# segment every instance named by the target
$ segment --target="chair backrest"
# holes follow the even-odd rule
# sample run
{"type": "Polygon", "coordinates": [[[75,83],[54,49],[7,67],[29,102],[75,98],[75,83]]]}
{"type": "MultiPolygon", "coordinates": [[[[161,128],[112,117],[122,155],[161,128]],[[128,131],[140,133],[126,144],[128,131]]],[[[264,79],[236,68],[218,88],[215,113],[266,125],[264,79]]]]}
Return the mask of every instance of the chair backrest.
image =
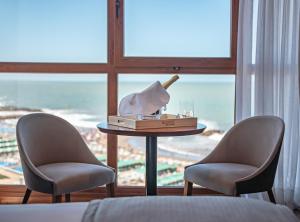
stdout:
{"type": "Polygon", "coordinates": [[[22,161],[30,162],[35,166],[39,166],[45,164],[63,162],[77,162],[99,164],[96,158],[89,149],[76,129],[66,121],[58,117],[49,114],[41,113],[34,113],[21,117],[18,122],[16,130],[20,154],[22,161]]]}
{"type": "Polygon", "coordinates": [[[284,122],[279,117],[271,116],[255,116],[242,121],[237,124],[231,129],[227,133],[218,145],[213,153],[214,159],[218,159],[219,161],[246,164],[258,167],[260,167],[268,161],[272,161],[280,150],[283,138],[284,132],[284,122]]]}

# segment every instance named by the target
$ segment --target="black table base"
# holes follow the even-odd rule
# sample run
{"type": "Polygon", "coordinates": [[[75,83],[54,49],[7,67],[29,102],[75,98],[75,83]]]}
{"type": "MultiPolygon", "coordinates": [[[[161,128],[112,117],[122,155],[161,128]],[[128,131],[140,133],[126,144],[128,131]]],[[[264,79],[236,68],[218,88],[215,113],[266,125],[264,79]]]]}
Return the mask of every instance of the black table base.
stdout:
{"type": "Polygon", "coordinates": [[[180,136],[193,135],[201,133],[205,130],[206,126],[199,124],[195,127],[188,127],[168,128],[154,129],[136,130],[124,127],[117,126],[113,125],[104,122],[97,125],[99,130],[104,133],[116,135],[131,136],[139,136],[146,137],[146,195],[157,195],[157,137],[169,137],[180,136]]]}
{"type": "Polygon", "coordinates": [[[157,137],[155,136],[147,136],[146,139],[146,195],[150,196],[151,195],[157,195],[157,137]]]}

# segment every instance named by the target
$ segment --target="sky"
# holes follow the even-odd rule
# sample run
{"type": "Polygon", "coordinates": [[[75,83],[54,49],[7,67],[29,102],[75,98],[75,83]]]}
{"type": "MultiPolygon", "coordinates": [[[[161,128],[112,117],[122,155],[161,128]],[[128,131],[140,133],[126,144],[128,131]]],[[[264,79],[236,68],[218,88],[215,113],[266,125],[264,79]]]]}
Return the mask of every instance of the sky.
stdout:
{"type": "MultiPolygon", "coordinates": [[[[15,62],[77,62],[98,63],[107,61],[107,0],[0,0],[0,61],[15,62]]],[[[125,0],[125,51],[126,56],[208,57],[228,57],[230,53],[230,0],[125,0]]]]}
{"type": "Polygon", "coordinates": [[[231,0],[125,0],[125,55],[132,56],[148,56],[191,57],[230,57],[230,40],[231,0]]]}
{"type": "Polygon", "coordinates": [[[27,62],[87,62],[94,63],[107,61],[107,4],[106,0],[11,0],[0,0],[0,61],[27,62]]]}

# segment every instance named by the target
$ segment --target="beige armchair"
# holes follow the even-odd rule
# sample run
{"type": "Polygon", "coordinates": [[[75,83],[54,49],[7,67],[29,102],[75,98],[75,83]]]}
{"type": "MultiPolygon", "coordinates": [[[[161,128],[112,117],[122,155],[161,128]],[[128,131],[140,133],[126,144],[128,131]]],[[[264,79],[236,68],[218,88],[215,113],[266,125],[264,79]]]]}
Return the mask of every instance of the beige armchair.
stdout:
{"type": "Polygon", "coordinates": [[[195,164],[186,167],[184,174],[185,184],[184,195],[191,195],[192,191],[193,183],[197,184],[215,191],[229,195],[238,196],[241,194],[267,191],[271,201],[275,204],[275,199],[272,190],[275,175],[279,156],[284,134],[284,123],[280,118],[272,116],[258,116],[244,120],[237,124],[231,129],[228,132],[212,152],[203,160],[195,164]]]}
{"type": "Polygon", "coordinates": [[[105,185],[110,196],[114,196],[114,189],[115,173],[113,169],[105,165],[98,160],[89,149],[79,133],[73,126],[66,121],[58,117],[52,115],[41,113],[25,115],[19,119],[16,130],[17,134],[17,138],[24,176],[27,189],[23,199],[23,203],[27,203],[32,190],[45,193],[52,194],[52,198],[53,202],[60,202],[64,193],[67,202],[70,202],[70,193],[105,185]]]}

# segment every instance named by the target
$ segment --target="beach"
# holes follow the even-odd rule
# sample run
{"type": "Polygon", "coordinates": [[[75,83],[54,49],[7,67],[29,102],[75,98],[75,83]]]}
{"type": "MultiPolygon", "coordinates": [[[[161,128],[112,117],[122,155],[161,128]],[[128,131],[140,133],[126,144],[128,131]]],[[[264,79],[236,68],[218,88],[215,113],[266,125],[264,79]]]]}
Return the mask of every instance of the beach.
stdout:
{"type": "MultiPolygon", "coordinates": [[[[158,165],[164,167],[159,173],[159,177],[165,179],[174,175],[178,177],[182,173],[185,166],[200,160],[206,156],[213,148],[217,144],[218,138],[223,134],[219,131],[212,131],[207,131],[202,135],[172,138],[159,138],[158,143],[158,165]]],[[[144,174],[145,147],[145,138],[135,137],[118,136],[118,160],[121,165],[118,175],[118,183],[121,185],[142,185],[145,183],[144,174]]],[[[107,149],[107,135],[100,133],[96,127],[97,122],[84,121],[83,119],[77,119],[79,115],[69,114],[65,112],[58,112],[52,111],[51,113],[59,116],[74,124],[91,150],[99,160],[106,163],[107,149]]],[[[17,148],[17,147],[9,152],[0,152],[0,175],[4,176],[0,181],[1,184],[24,184],[23,180],[20,160],[17,148]]],[[[18,118],[24,115],[35,112],[45,112],[49,113],[50,110],[34,110],[12,107],[1,108],[0,112],[1,140],[11,140],[15,139],[15,128],[18,118]]],[[[180,181],[175,178],[173,183],[165,185],[177,185],[182,184],[182,180],[180,181]]]]}

